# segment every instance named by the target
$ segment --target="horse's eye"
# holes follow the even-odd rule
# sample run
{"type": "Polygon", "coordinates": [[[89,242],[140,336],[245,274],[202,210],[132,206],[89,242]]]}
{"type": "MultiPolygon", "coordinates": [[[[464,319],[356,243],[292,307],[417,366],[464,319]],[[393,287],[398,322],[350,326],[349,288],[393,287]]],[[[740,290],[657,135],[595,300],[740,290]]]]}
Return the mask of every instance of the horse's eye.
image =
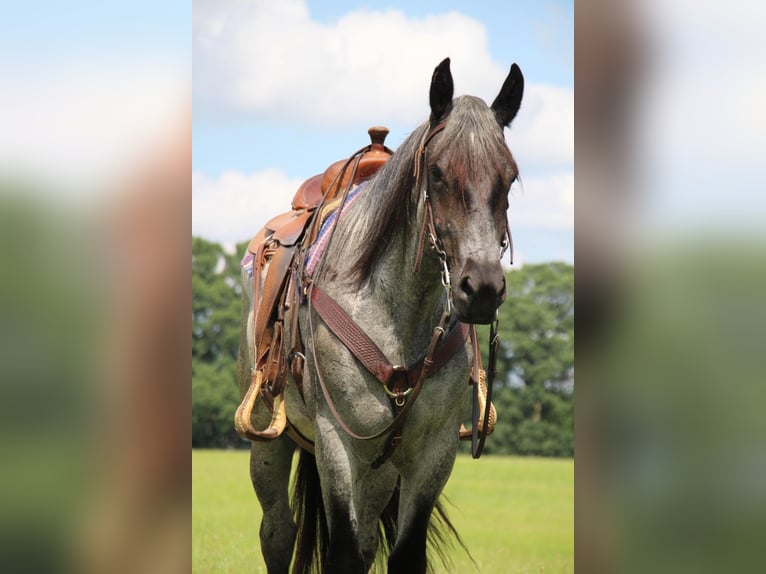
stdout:
{"type": "Polygon", "coordinates": [[[442,173],[438,166],[433,164],[430,168],[430,174],[433,180],[438,181],[440,181],[442,177],[442,173]]]}

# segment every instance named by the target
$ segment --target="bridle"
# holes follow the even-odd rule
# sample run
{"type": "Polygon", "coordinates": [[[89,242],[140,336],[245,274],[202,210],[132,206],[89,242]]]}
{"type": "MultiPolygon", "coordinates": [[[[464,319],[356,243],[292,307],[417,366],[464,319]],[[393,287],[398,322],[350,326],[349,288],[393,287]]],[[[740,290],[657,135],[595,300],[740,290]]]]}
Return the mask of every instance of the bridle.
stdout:
{"type": "MultiPolygon", "coordinates": [[[[499,339],[497,330],[498,320],[496,315],[490,330],[489,367],[487,374],[487,394],[483,418],[484,424],[480,433],[478,406],[480,355],[475,326],[452,320],[452,294],[448,257],[437,231],[431,204],[429,179],[426,174],[428,143],[447,126],[445,120],[431,127],[424,137],[416,153],[414,171],[416,190],[422,186],[424,207],[424,214],[419,236],[414,272],[419,270],[422,260],[426,236],[440,263],[445,306],[438,324],[434,329],[425,356],[413,367],[393,365],[341,307],[312,281],[306,289],[311,350],[318,383],[326,403],[336,421],[346,434],[355,440],[368,441],[390,435],[385,450],[373,463],[373,468],[377,468],[389,458],[400,441],[406,418],[419,395],[426,379],[444,365],[463,346],[468,333],[473,347],[474,402],[471,434],[473,458],[478,458],[482,452],[489,424],[493,380],[497,374],[496,362],[499,339]],[[338,411],[319,367],[315,345],[314,310],[319,315],[330,330],[368,370],[374,376],[381,382],[394,407],[396,414],[390,422],[378,431],[368,435],[360,435],[350,428],[338,411]],[[416,381],[414,385],[410,384],[413,377],[416,381]]],[[[508,220],[506,215],[506,230],[502,242],[501,258],[510,245],[512,255],[512,242],[508,220]]],[[[336,217],[330,232],[330,241],[340,218],[336,217]]],[[[345,190],[342,205],[350,188],[350,183],[345,190]]]]}
{"type": "MultiPolygon", "coordinates": [[[[425,135],[416,153],[414,173],[416,190],[422,188],[422,194],[424,206],[424,215],[419,234],[418,249],[413,271],[417,272],[420,267],[427,233],[429,244],[439,258],[442,269],[442,283],[449,287],[449,273],[448,258],[438,234],[436,227],[431,203],[430,180],[426,175],[427,159],[427,146],[434,137],[446,127],[446,119],[431,128],[425,135]]],[[[513,243],[509,221],[506,212],[505,223],[505,232],[501,242],[501,259],[505,253],[510,248],[510,263],[513,264],[513,243]]],[[[448,301],[452,299],[448,291],[448,301]]]]}
{"type": "MultiPolygon", "coordinates": [[[[426,233],[431,247],[440,260],[442,285],[445,290],[445,315],[449,316],[452,310],[451,303],[451,281],[447,254],[439,237],[435,222],[431,203],[430,180],[427,174],[427,148],[431,140],[446,127],[446,119],[431,127],[424,137],[416,153],[414,174],[416,189],[422,189],[424,208],[424,216],[419,235],[418,250],[414,267],[414,272],[418,271],[421,265],[426,233]]],[[[497,374],[497,354],[499,350],[499,321],[497,314],[490,327],[485,405],[483,413],[479,413],[479,373],[481,369],[479,346],[475,326],[471,325],[470,334],[474,357],[472,370],[473,386],[473,403],[471,437],[473,458],[479,458],[483,449],[487,433],[494,380],[497,374]],[[481,432],[478,431],[479,415],[484,422],[481,432]]],[[[501,260],[507,250],[510,249],[510,263],[513,264],[513,243],[509,220],[506,212],[505,219],[505,233],[501,241],[501,260]]]]}

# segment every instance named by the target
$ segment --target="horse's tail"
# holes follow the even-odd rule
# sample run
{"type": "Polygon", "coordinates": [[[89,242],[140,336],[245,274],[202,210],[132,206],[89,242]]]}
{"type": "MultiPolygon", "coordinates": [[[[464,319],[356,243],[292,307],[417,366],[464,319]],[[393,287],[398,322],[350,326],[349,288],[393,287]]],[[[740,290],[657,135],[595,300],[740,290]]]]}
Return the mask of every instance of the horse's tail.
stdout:
{"type": "Polygon", "coordinates": [[[301,449],[294,481],[292,506],[298,533],[293,568],[293,574],[309,574],[315,570],[314,565],[318,563],[320,571],[324,572],[327,559],[327,554],[329,546],[329,534],[315,457],[307,451],[301,449]]]}
{"type": "MultiPolygon", "coordinates": [[[[446,571],[454,571],[451,555],[451,551],[454,547],[454,541],[463,549],[478,571],[478,566],[462,538],[451,521],[444,506],[443,501],[450,502],[443,494],[436,502],[429,525],[427,535],[427,543],[429,550],[434,552],[438,557],[443,566],[446,571]]],[[[428,572],[434,572],[433,564],[429,559],[428,568],[428,572]]]]}

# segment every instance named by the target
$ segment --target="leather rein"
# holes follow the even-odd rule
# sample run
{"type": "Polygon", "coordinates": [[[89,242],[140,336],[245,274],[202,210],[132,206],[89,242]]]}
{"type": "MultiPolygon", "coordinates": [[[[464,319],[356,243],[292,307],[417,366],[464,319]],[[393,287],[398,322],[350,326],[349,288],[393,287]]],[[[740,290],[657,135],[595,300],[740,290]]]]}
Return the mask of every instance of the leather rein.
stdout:
{"type": "MultiPolygon", "coordinates": [[[[484,424],[479,432],[479,408],[478,404],[480,355],[475,326],[451,320],[451,282],[446,253],[438,237],[430,201],[428,178],[425,172],[427,161],[426,147],[433,137],[444,129],[446,122],[442,121],[428,131],[416,153],[414,174],[417,190],[423,177],[424,215],[418,241],[418,250],[414,267],[415,272],[420,268],[427,233],[430,246],[438,256],[441,264],[442,284],[445,290],[445,308],[438,324],[434,329],[424,357],[411,367],[392,364],[370,338],[332,298],[311,281],[305,290],[308,300],[308,317],[312,355],[318,382],[325,401],[337,423],[347,435],[356,440],[368,441],[390,435],[385,450],[373,463],[373,468],[377,468],[389,458],[400,441],[406,418],[419,395],[427,378],[447,363],[465,345],[466,337],[470,335],[474,355],[473,374],[475,378],[471,436],[473,458],[478,458],[482,452],[487,433],[493,382],[497,372],[496,361],[499,344],[496,318],[491,327],[486,402],[483,415],[484,424]],[[388,424],[373,434],[361,435],[352,430],[338,411],[319,367],[315,346],[314,309],[330,330],[382,385],[392,402],[396,414],[388,424]]],[[[507,243],[503,237],[503,254],[512,243],[509,226],[506,218],[507,243]]],[[[329,232],[328,245],[331,240],[340,217],[336,217],[329,232]]],[[[351,185],[346,186],[340,206],[344,205],[351,185]]],[[[343,172],[353,160],[353,156],[344,167],[343,172]]],[[[324,263],[324,255],[318,267],[324,263]]],[[[318,268],[314,277],[319,276],[318,268]]],[[[353,170],[358,166],[358,158],[353,170]]]]}

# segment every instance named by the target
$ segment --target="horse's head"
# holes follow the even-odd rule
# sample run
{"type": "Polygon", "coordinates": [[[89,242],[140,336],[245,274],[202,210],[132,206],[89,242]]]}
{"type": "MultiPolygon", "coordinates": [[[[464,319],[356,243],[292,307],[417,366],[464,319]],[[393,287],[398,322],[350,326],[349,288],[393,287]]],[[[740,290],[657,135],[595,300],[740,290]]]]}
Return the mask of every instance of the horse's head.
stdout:
{"type": "Polygon", "coordinates": [[[509,188],[518,175],[517,166],[505,142],[503,130],[514,118],[520,106],[524,81],[519,67],[514,63],[493,105],[488,107],[479,97],[463,96],[453,100],[453,82],[447,58],[434,71],[430,91],[431,121],[431,141],[425,144],[426,153],[420,176],[426,179],[428,202],[426,217],[430,218],[437,247],[443,251],[451,275],[453,303],[458,320],[470,323],[489,323],[495,318],[497,309],[505,298],[505,280],[501,262],[502,255],[510,240],[507,219],[509,188]]]}

